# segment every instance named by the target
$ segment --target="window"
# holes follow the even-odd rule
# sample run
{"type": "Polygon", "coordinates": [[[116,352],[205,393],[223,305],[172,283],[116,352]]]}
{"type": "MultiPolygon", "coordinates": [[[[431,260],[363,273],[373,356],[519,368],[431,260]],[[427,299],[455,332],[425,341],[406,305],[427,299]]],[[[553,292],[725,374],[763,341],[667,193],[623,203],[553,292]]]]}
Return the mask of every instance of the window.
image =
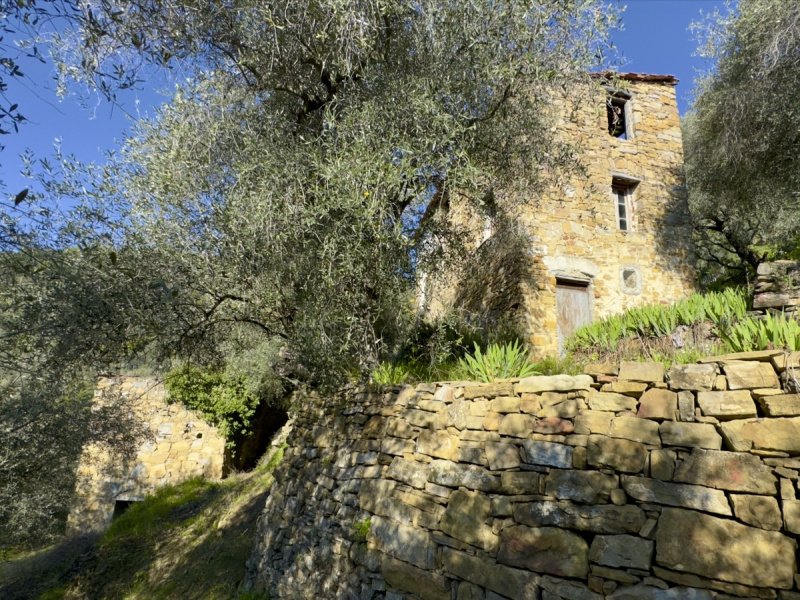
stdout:
{"type": "Polygon", "coordinates": [[[636,295],[641,294],[642,290],[642,278],[640,270],[638,266],[626,266],[621,269],[621,286],[623,293],[627,294],[636,295]]]}
{"type": "Polygon", "coordinates": [[[606,100],[607,117],[608,133],[612,136],[622,140],[632,139],[632,134],[630,108],[630,97],[623,92],[615,91],[609,91],[606,100]]]}
{"type": "Polygon", "coordinates": [[[632,231],[633,207],[633,192],[638,182],[617,178],[612,179],[612,192],[616,208],[617,223],[619,231],[632,231]]]}

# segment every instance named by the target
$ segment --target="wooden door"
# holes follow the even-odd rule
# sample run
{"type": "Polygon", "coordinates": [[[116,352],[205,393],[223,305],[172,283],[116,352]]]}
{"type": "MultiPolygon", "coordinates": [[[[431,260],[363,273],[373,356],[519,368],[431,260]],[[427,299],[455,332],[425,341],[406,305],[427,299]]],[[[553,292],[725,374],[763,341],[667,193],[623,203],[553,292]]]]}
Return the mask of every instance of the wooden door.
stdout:
{"type": "Polygon", "coordinates": [[[592,322],[592,307],[589,284],[583,282],[564,280],[557,280],[556,287],[556,302],[558,337],[558,352],[563,355],[565,343],[574,330],[581,326],[592,322]]]}

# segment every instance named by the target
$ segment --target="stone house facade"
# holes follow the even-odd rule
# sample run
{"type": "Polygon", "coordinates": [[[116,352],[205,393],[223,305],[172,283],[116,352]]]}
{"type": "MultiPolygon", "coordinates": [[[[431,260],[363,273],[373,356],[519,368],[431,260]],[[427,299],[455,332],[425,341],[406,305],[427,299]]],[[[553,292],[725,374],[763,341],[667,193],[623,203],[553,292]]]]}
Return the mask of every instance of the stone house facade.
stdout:
{"type": "Polygon", "coordinates": [[[677,80],[672,76],[627,73],[596,77],[590,100],[555,102],[555,136],[574,147],[580,168],[548,178],[542,191],[534,193],[508,192],[517,196],[510,220],[524,241],[511,240],[491,224],[492,214],[470,216],[476,246],[465,273],[447,282],[426,283],[424,310],[434,315],[452,306],[485,323],[511,319],[526,335],[537,356],[550,355],[563,351],[565,338],[578,326],[641,305],[676,301],[695,291],[689,219],[684,177],[682,137],[675,90],[677,80]]]}

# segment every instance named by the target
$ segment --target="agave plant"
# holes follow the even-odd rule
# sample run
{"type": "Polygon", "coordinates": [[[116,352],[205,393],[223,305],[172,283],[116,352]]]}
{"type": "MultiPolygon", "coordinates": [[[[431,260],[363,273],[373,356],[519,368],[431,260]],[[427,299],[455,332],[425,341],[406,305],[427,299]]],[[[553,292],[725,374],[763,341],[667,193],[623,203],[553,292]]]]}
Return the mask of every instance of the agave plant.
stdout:
{"type": "Polygon", "coordinates": [[[497,380],[518,377],[525,377],[538,374],[530,360],[528,352],[517,340],[509,343],[501,344],[490,344],[484,353],[475,342],[473,354],[466,354],[459,362],[459,368],[462,376],[468,379],[484,382],[489,382],[497,380]]]}

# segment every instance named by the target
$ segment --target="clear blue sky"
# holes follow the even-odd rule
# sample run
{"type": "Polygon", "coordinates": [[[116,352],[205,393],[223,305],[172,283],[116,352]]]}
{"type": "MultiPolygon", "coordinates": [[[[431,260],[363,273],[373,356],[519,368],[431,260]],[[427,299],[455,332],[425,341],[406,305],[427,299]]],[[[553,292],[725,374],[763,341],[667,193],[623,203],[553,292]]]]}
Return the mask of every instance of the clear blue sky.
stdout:
{"type": "MultiPolygon", "coordinates": [[[[19,134],[1,136],[0,142],[6,146],[0,155],[0,178],[5,184],[5,193],[14,194],[29,184],[18,174],[21,164],[18,155],[28,147],[41,157],[51,154],[54,138],[61,138],[63,152],[73,154],[85,161],[102,161],[106,151],[117,149],[133,117],[152,113],[153,108],[168,98],[162,94],[174,86],[165,76],[155,82],[149,81],[141,89],[121,95],[121,106],[113,106],[100,99],[89,100],[88,107],[73,97],[62,100],[56,98],[52,67],[27,63],[25,88],[15,87],[12,95],[29,121],[23,125],[19,134]]],[[[690,102],[692,85],[697,69],[704,66],[702,61],[693,55],[696,45],[687,28],[690,22],[699,18],[701,10],[709,12],[723,3],[719,0],[629,0],[623,17],[624,31],[614,32],[613,41],[627,61],[619,70],[674,75],[680,80],[678,87],[679,108],[684,114],[690,102]]]]}

